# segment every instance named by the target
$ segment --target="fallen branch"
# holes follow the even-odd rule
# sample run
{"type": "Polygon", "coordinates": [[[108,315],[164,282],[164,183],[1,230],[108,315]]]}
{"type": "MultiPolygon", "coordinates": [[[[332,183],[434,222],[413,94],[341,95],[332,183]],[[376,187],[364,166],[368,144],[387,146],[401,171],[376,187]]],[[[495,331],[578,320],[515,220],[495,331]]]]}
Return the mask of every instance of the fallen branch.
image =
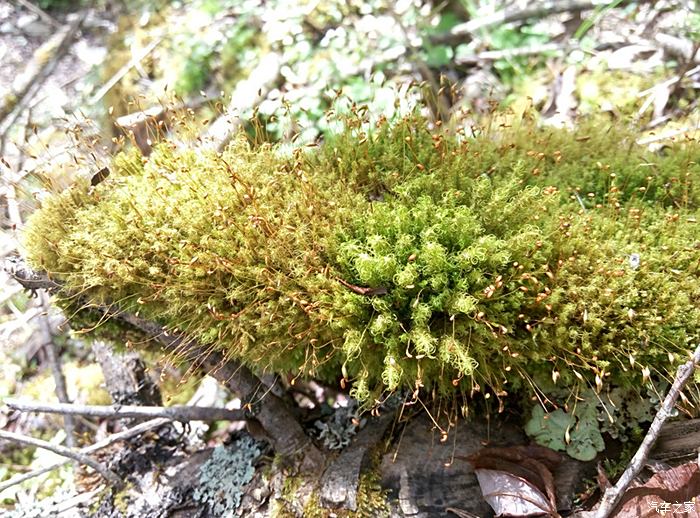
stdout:
{"type": "Polygon", "coordinates": [[[79,415],[109,419],[132,418],[146,417],[151,418],[164,418],[176,421],[216,421],[220,420],[241,421],[246,419],[245,410],[232,410],[216,407],[180,406],[167,407],[151,406],[119,405],[101,405],[59,404],[44,403],[37,401],[21,401],[13,399],[6,399],[5,404],[10,408],[24,412],[54,413],[64,415],[79,415]]]}
{"type": "MultiPolygon", "coordinates": [[[[170,419],[158,418],[134,426],[124,431],[113,434],[106,438],[94,444],[78,450],[78,454],[85,455],[103,449],[117,442],[127,440],[170,423],[170,419]]],[[[24,474],[18,475],[6,481],[0,482],[0,493],[11,487],[59,468],[70,462],[70,460],[65,460],[24,474]]]]}
{"type": "Polygon", "coordinates": [[[610,516],[633,480],[637,477],[644,465],[665,421],[668,419],[683,388],[692,376],[698,363],[700,363],[700,346],[698,346],[693,355],[692,359],[679,367],[675,379],[640,446],[628,466],[614,486],[606,490],[595,514],[595,518],[606,518],[610,516]]]}
{"type": "Polygon", "coordinates": [[[109,79],[89,100],[87,104],[91,105],[96,103],[104,97],[132,68],[146,57],[159,45],[163,38],[156,38],[140,52],[134,56],[109,79]]]}
{"type": "Polygon", "coordinates": [[[44,10],[37,6],[27,0],[14,0],[19,4],[26,9],[32,12],[38,16],[47,23],[55,28],[59,28],[62,26],[54,18],[47,14],[44,10]]]}
{"type": "Polygon", "coordinates": [[[602,1],[578,0],[548,0],[527,7],[523,9],[514,9],[509,7],[487,16],[477,18],[455,26],[451,30],[451,35],[457,35],[472,34],[479,30],[498,25],[521,21],[533,18],[540,18],[551,15],[566,12],[578,12],[593,9],[599,6],[603,6],[610,2],[602,1]]]}
{"type": "Polygon", "coordinates": [[[36,92],[52,72],[57,64],[69,48],[87,14],[87,10],[81,15],[70,15],[69,24],[51,38],[36,51],[32,60],[27,66],[24,71],[15,81],[17,85],[0,102],[0,134],[4,134],[11,125],[14,120],[11,116],[13,112],[21,112],[27,99],[31,98],[30,92],[36,92]]]}
{"type": "Polygon", "coordinates": [[[123,480],[115,473],[90,457],[78,451],[48,442],[19,434],[0,430],[0,439],[2,439],[27,446],[33,446],[51,451],[59,455],[76,461],[82,464],[89,466],[117,488],[123,487],[123,480]]]}

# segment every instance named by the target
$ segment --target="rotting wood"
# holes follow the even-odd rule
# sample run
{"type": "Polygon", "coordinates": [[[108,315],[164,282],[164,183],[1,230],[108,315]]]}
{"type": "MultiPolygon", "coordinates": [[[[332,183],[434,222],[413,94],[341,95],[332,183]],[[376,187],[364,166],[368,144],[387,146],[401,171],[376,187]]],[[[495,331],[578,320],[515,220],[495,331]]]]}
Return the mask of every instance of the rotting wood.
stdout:
{"type": "Polygon", "coordinates": [[[337,458],[329,465],[321,479],[320,497],[322,505],[334,508],[342,508],[354,511],[357,509],[357,497],[359,478],[362,470],[367,464],[370,450],[377,445],[394,419],[394,413],[385,413],[379,417],[370,419],[366,426],[359,431],[349,446],[343,449],[337,458]]]}
{"type": "Polygon", "coordinates": [[[650,455],[653,459],[661,461],[680,460],[698,456],[700,448],[700,419],[690,419],[692,420],[675,421],[665,424],[660,433],[656,443],[650,455]]]}
{"type": "Polygon", "coordinates": [[[144,363],[136,352],[121,354],[116,353],[108,343],[97,340],[91,345],[94,355],[102,370],[105,380],[105,385],[114,403],[118,405],[162,406],[162,398],[158,387],[148,374],[144,363]]]}

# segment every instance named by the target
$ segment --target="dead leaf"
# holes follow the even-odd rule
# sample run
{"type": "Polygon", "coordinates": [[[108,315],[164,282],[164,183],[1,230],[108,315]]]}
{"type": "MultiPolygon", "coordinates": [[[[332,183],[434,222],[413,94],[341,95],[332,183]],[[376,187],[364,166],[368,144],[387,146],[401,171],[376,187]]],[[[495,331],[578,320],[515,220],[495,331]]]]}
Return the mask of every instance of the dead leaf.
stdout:
{"type": "Polygon", "coordinates": [[[623,496],[617,512],[613,516],[621,518],[657,517],[664,514],[671,516],[681,516],[689,518],[700,518],[700,502],[697,497],[700,496],[700,470],[696,461],[685,464],[657,473],[644,484],[639,483],[635,486],[630,488],[623,496]]]}
{"type": "Polygon", "coordinates": [[[561,461],[560,455],[547,448],[533,445],[502,448],[485,448],[467,460],[473,465],[485,500],[494,510],[497,515],[520,517],[545,514],[554,517],[558,517],[553,472],[561,461]]]}

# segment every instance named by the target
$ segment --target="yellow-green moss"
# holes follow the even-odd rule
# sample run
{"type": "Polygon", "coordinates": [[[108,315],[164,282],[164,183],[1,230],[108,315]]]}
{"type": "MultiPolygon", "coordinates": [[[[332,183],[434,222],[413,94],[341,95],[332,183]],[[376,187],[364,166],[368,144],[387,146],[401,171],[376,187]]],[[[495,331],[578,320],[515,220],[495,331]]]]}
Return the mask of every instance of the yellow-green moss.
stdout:
{"type": "Polygon", "coordinates": [[[326,518],[331,512],[338,518],[388,518],[390,515],[390,508],[387,501],[388,496],[386,491],[380,487],[378,474],[368,471],[360,476],[357,495],[357,507],[355,511],[343,509],[329,509],[321,505],[318,494],[314,493],[304,509],[303,514],[304,518],[326,518]]]}
{"type": "Polygon", "coordinates": [[[697,227],[700,147],[694,140],[678,144],[663,154],[652,154],[635,145],[631,132],[607,123],[584,121],[576,132],[538,128],[526,119],[510,128],[493,127],[472,137],[437,129],[415,116],[370,128],[357,116],[344,134],[330,136],[320,149],[283,156],[268,146],[251,147],[241,138],[220,155],[195,146],[184,151],[164,142],[147,160],[134,154],[117,157],[110,178],[93,189],[81,184],[50,199],[30,221],[25,239],[31,261],[90,299],[140,313],[246,362],[257,370],[316,377],[332,384],[346,376],[358,398],[370,402],[383,391],[423,386],[447,397],[479,388],[501,397],[513,392],[528,395],[553,377],[563,388],[640,384],[650,369],[659,378],[669,377],[698,339],[700,300],[697,227]]]}

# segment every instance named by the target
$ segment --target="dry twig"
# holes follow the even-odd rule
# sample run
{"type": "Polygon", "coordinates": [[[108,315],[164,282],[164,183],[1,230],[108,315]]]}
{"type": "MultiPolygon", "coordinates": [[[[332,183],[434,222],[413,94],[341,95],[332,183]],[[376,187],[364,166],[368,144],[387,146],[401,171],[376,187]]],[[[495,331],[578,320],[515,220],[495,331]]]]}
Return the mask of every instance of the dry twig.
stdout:
{"type": "Polygon", "coordinates": [[[156,38],[140,52],[135,55],[108,80],[89,100],[87,104],[91,105],[96,103],[106,95],[132,68],[146,57],[159,45],[163,38],[156,38]]]}
{"type": "MultiPolygon", "coordinates": [[[[145,433],[151,430],[159,428],[170,423],[170,419],[158,418],[134,426],[121,432],[113,434],[94,444],[78,450],[79,453],[85,455],[105,448],[117,442],[130,439],[145,433]]],[[[0,493],[8,488],[46,473],[59,468],[67,464],[70,460],[65,460],[24,474],[18,475],[6,481],[0,482],[0,493]]]]}
{"type": "Polygon", "coordinates": [[[14,0],[19,4],[28,10],[39,16],[43,20],[50,25],[56,28],[60,28],[60,23],[55,20],[54,18],[47,14],[44,10],[27,0],[14,0]]]}
{"type": "Polygon", "coordinates": [[[179,421],[215,421],[219,420],[238,421],[245,420],[245,410],[233,410],[217,407],[180,406],[167,407],[153,406],[119,405],[99,405],[59,404],[44,403],[37,401],[23,401],[12,399],[6,399],[5,404],[10,408],[24,412],[31,412],[52,413],[66,415],[80,415],[110,419],[133,418],[164,418],[179,421]]]}
{"type": "Polygon", "coordinates": [[[673,383],[640,446],[624,472],[614,486],[606,490],[595,514],[595,518],[606,518],[610,516],[633,480],[637,477],[644,465],[664,423],[669,417],[682,390],[693,374],[697,365],[700,361],[700,344],[694,352],[692,359],[679,367],[673,383]]]}
{"type": "Polygon", "coordinates": [[[502,59],[509,59],[517,57],[536,55],[551,52],[561,53],[572,50],[569,46],[550,42],[541,44],[498,50],[483,51],[476,54],[455,59],[454,61],[459,64],[475,64],[484,61],[496,61],[502,59]]]}
{"type": "Polygon", "coordinates": [[[551,15],[566,12],[577,12],[592,9],[607,2],[584,0],[548,0],[541,2],[534,3],[523,9],[514,9],[509,7],[488,16],[480,17],[458,25],[454,26],[451,31],[452,35],[472,34],[481,29],[503,24],[521,21],[532,18],[540,18],[551,15]]]}
{"type": "Polygon", "coordinates": [[[0,439],[2,439],[27,446],[33,446],[51,451],[61,456],[74,460],[90,467],[100,474],[104,478],[111,483],[117,488],[121,488],[123,484],[123,480],[112,471],[90,457],[78,451],[65,447],[34,438],[19,434],[0,430],[0,439]]]}

